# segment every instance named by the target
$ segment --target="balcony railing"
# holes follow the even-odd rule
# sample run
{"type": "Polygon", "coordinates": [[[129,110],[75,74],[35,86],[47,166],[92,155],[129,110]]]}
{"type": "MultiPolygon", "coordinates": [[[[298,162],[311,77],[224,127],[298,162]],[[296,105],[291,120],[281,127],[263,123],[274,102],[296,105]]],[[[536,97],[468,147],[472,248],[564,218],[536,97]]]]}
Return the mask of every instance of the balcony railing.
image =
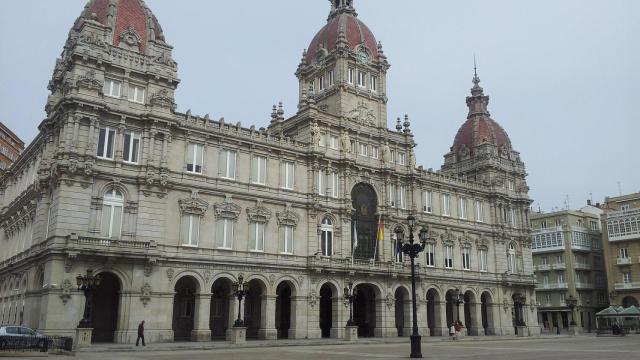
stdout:
{"type": "Polygon", "coordinates": [[[619,265],[626,265],[631,264],[631,258],[623,258],[620,257],[616,258],[616,264],[619,265]]]}
{"type": "Polygon", "coordinates": [[[155,241],[148,241],[126,240],[105,238],[82,236],[73,233],[68,236],[67,241],[68,244],[85,247],[102,248],[116,248],[139,249],[147,250],[150,249],[155,249],[157,246],[155,241]]]}
{"type": "Polygon", "coordinates": [[[568,287],[567,283],[546,283],[541,284],[538,284],[537,290],[547,290],[560,289],[564,289],[568,288],[568,287]]]}
{"type": "Polygon", "coordinates": [[[551,270],[551,265],[549,264],[539,264],[535,266],[535,270],[538,271],[547,271],[551,270]]]}
{"type": "Polygon", "coordinates": [[[574,266],[575,269],[582,270],[590,270],[592,269],[592,265],[591,264],[583,263],[575,263],[574,266]]]}
{"type": "Polygon", "coordinates": [[[566,269],[566,264],[564,263],[555,263],[557,264],[553,264],[552,267],[553,270],[562,270],[566,269]]]}
{"type": "Polygon", "coordinates": [[[575,284],[577,289],[590,289],[594,287],[592,283],[584,282],[576,282],[576,284],[575,284]]]}
{"type": "Polygon", "coordinates": [[[615,290],[623,290],[640,289],[640,282],[630,282],[628,283],[615,283],[614,286],[615,290]]]}

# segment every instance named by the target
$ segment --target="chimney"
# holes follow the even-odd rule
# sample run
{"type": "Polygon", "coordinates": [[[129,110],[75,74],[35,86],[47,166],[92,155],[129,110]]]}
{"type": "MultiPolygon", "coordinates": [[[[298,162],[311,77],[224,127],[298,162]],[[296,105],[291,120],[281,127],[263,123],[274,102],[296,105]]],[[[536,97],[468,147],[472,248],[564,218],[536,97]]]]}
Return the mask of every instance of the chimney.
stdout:
{"type": "Polygon", "coordinates": [[[590,206],[592,206],[591,200],[589,198],[587,201],[587,205],[590,206]]]}

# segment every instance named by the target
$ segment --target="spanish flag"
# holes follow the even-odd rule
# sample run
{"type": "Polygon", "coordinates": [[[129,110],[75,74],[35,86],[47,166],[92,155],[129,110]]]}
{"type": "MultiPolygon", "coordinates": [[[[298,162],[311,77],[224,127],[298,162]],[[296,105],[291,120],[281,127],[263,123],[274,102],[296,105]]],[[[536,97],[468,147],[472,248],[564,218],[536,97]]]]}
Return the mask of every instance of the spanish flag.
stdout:
{"type": "Polygon", "coordinates": [[[384,224],[380,214],[379,219],[378,230],[377,235],[378,241],[383,241],[384,239],[384,224]]]}

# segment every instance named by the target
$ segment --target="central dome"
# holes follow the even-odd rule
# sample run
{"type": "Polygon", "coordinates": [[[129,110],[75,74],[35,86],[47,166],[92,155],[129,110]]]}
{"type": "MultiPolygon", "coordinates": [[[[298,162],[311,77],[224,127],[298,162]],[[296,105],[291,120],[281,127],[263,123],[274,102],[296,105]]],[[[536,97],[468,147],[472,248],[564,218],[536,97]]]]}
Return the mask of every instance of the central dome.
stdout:
{"type": "Polygon", "coordinates": [[[334,4],[327,23],[315,36],[309,45],[305,60],[307,65],[312,64],[314,60],[320,52],[330,53],[336,49],[340,32],[343,31],[349,48],[354,51],[361,50],[364,45],[371,59],[378,60],[378,44],[371,30],[361,21],[357,18],[357,14],[352,6],[350,1],[343,5],[340,0],[336,0],[337,4],[334,4]]]}

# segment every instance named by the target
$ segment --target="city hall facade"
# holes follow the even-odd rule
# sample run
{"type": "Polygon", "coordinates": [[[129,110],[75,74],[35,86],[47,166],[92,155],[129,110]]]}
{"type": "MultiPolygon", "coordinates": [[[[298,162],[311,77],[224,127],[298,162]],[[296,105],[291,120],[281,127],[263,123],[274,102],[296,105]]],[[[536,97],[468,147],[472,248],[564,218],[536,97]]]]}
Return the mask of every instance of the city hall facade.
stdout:
{"type": "Polygon", "coordinates": [[[145,320],[147,341],[224,339],[238,314],[238,302],[231,287],[241,274],[251,287],[241,309],[251,339],[343,337],[350,311],[342,290],[350,283],[358,290],[353,309],[360,336],[388,337],[409,335],[410,327],[410,265],[396,252],[395,231],[400,228],[408,238],[407,215],[416,215],[419,229],[429,228],[425,251],[417,260],[418,323],[422,336],[446,336],[451,323],[460,318],[470,335],[538,335],[528,210],[530,205],[524,165],[504,130],[488,115],[488,101],[476,73],[467,103],[468,113],[439,172],[416,165],[416,140],[406,115],[388,128],[386,78],[390,63],[370,29],[358,18],[352,0],[333,0],[327,23],[312,40],[295,72],[299,82],[298,112],[286,119],[281,106],[274,106],[270,123],[260,128],[177,111],[174,96],[178,86],[178,69],[157,19],[141,0],[90,0],[71,30],[49,85],[50,93],[38,135],[1,180],[0,287],[1,324],[24,324],[51,334],[74,334],[86,302],[75,277],[92,269],[102,280],[94,292],[93,341],[133,342],[139,321],[145,320]],[[384,227],[382,240],[377,235],[380,224],[384,227]]]}

